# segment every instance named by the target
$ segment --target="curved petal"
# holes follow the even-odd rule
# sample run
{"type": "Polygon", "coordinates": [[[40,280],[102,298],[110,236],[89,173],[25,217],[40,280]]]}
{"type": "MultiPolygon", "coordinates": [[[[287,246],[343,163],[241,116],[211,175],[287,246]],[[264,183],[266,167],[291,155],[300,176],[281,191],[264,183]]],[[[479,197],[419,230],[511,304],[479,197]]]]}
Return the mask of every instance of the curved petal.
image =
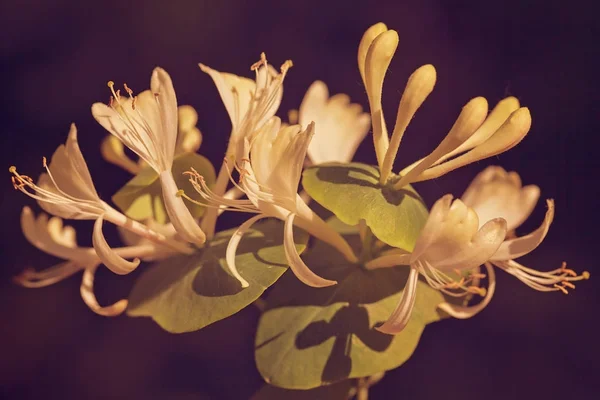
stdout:
{"type": "Polygon", "coordinates": [[[409,322],[416,299],[416,292],[419,274],[418,270],[414,268],[411,268],[406,285],[403,290],[401,299],[397,307],[384,324],[375,328],[380,332],[393,335],[401,332],[409,322]]]}
{"type": "Polygon", "coordinates": [[[99,305],[94,293],[94,284],[95,272],[97,268],[97,265],[86,268],[84,272],[80,288],[80,292],[83,300],[88,307],[97,314],[104,316],[117,316],[124,312],[128,304],[128,300],[123,299],[109,306],[103,307],[99,305]]]}
{"type": "Polygon", "coordinates": [[[141,169],[140,165],[127,156],[124,151],[124,146],[122,142],[113,135],[107,135],[101,144],[101,154],[105,160],[124,169],[132,174],[137,174],[141,169]]]}
{"type": "Polygon", "coordinates": [[[139,258],[135,258],[133,262],[127,261],[110,248],[103,235],[102,228],[103,220],[103,216],[99,216],[94,225],[92,240],[94,249],[102,262],[113,272],[120,275],[125,275],[135,270],[140,263],[139,258]]]}
{"type": "Polygon", "coordinates": [[[295,274],[297,278],[308,286],[317,287],[325,287],[337,284],[337,281],[325,279],[317,275],[309,269],[309,267],[303,262],[298,253],[293,238],[293,222],[296,214],[291,213],[285,220],[284,233],[284,248],[287,260],[293,273],[295,274]]]}
{"type": "Polygon", "coordinates": [[[228,73],[219,72],[203,64],[199,64],[201,70],[206,73],[212,78],[221,98],[231,120],[233,131],[237,130],[249,108],[252,97],[256,89],[256,84],[253,80],[228,73]]]}
{"type": "Polygon", "coordinates": [[[39,288],[48,286],[63,280],[71,276],[84,268],[74,261],[67,261],[41,271],[25,270],[20,274],[13,278],[14,282],[24,287],[31,288],[39,288]]]}
{"type": "Polygon", "coordinates": [[[162,125],[162,133],[165,137],[158,140],[165,148],[165,153],[167,158],[166,162],[169,169],[172,166],[177,138],[178,126],[178,113],[176,96],[172,81],[169,75],[164,69],[158,67],[153,70],[150,87],[152,92],[155,97],[159,107],[162,125]]]}
{"type": "Polygon", "coordinates": [[[161,183],[164,205],[170,220],[178,234],[186,241],[199,245],[203,245],[206,240],[206,236],[191,214],[181,197],[177,195],[178,189],[173,177],[171,171],[164,171],[160,173],[159,178],[161,183]]]}
{"type": "Polygon", "coordinates": [[[484,263],[487,272],[488,282],[488,286],[485,297],[477,304],[473,306],[462,306],[445,302],[438,305],[437,307],[451,316],[458,319],[467,319],[472,317],[477,314],[487,306],[491,300],[495,292],[496,284],[494,268],[488,263],[484,263]]]}
{"type": "Polygon", "coordinates": [[[226,260],[227,266],[232,275],[240,282],[243,288],[249,287],[249,283],[239,274],[235,262],[237,248],[244,234],[249,230],[251,226],[259,220],[268,217],[262,213],[251,218],[246,221],[235,231],[231,237],[226,250],[226,260]]]}
{"type": "Polygon", "coordinates": [[[504,241],[491,259],[493,261],[503,261],[515,259],[525,255],[529,253],[539,246],[539,245],[545,238],[548,232],[554,217],[554,201],[548,198],[547,203],[548,208],[543,222],[540,227],[530,234],[514,239],[504,241]]]}
{"type": "Polygon", "coordinates": [[[476,211],[482,223],[494,218],[501,217],[507,221],[507,228],[509,232],[520,226],[529,216],[533,210],[540,196],[540,188],[534,184],[523,187],[519,175],[515,172],[506,172],[503,168],[496,166],[489,166],[477,175],[460,198],[464,203],[476,211]]]}

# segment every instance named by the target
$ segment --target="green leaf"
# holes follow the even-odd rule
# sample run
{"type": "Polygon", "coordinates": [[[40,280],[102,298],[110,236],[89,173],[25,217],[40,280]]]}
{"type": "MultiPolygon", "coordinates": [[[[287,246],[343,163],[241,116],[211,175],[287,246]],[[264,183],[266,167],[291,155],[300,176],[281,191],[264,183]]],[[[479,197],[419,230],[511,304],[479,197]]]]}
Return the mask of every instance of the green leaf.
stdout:
{"type": "MultiPolygon", "coordinates": [[[[141,220],[151,217],[160,223],[166,223],[168,219],[163,203],[161,186],[158,175],[150,166],[146,166],[112,197],[113,202],[129,217],[136,220],[141,220]]],[[[198,171],[210,186],[215,180],[215,169],[207,158],[195,153],[185,153],[175,158],[172,169],[173,176],[178,187],[191,197],[194,198],[195,191],[188,178],[183,172],[188,171],[192,167],[198,171]]],[[[187,206],[194,217],[201,217],[205,208],[186,201],[187,206]]]]}
{"type": "MultiPolygon", "coordinates": [[[[283,223],[274,220],[256,224],[244,237],[237,250],[236,264],[240,273],[251,285],[243,290],[238,281],[230,275],[225,262],[226,248],[234,229],[218,233],[208,245],[197,253],[189,256],[181,255],[164,260],[151,267],[138,278],[130,295],[127,313],[131,317],[142,316],[152,317],[163,329],[173,333],[180,333],[194,331],[234,314],[253,302],[286,271],[288,267],[282,243],[283,223]]],[[[295,235],[296,248],[300,251],[304,249],[308,240],[306,232],[298,231],[295,235]]]]}
{"type": "MultiPolygon", "coordinates": [[[[255,342],[255,357],[259,371],[265,380],[272,385],[288,389],[308,389],[345,379],[368,376],[398,367],[408,359],[416,347],[425,325],[438,320],[442,317],[436,310],[436,305],[445,300],[443,296],[424,282],[418,282],[417,296],[411,319],[406,328],[396,336],[387,335],[374,330],[375,326],[385,321],[396,307],[408,275],[408,266],[368,271],[360,266],[348,264],[343,257],[318,241],[304,258],[311,269],[323,277],[337,280],[339,284],[326,288],[312,288],[302,284],[289,273],[280,279],[267,298],[268,307],[260,319],[255,342]]],[[[352,245],[357,245],[357,235],[348,239],[352,245]]]]}
{"type": "Polygon", "coordinates": [[[280,388],[266,384],[257,392],[254,395],[250,400],[280,400],[284,399],[289,400],[347,400],[352,385],[350,379],[330,385],[308,390],[293,390],[280,388]]]}
{"type": "Polygon", "coordinates": [[[427,209],[422,199],[410,185],[400,190],[396,190],[391,186],[396,178],[391,180],[388,184],[383,186],[379,184],[379,170],[375,167],[359,163],[341,164],[332,163],[306,168],[303,174],[303,187],[313,199],[332,212],[343,222],[349,225],[357,225],[363,218],[376,237],[388,245],[409,251],[413,250],[417,238],[424,225],[428,215],[427,209]]]}

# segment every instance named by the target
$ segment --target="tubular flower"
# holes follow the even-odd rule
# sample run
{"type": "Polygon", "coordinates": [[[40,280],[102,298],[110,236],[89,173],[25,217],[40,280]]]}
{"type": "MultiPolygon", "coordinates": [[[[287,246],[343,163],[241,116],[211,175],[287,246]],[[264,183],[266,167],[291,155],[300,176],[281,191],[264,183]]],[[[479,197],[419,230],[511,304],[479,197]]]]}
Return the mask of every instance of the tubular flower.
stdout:
{"type": "Polygon", "coordinates": [[[142,224],[131,220],[100,199],[97,193],[85,161],[78,145],[76,128],[73,123],[65,145],[59,146],[53,155],[49,164],[44,160],[44,167],[47,171],[41,175],[36,185],[30,177],[18,173],[15,166],[10,168],[14,187],[31,197],[37,200],[41,207],[49,213],[67,219],[91,219],[96,220],[93,235],[94,248],[102,261],[109,269],[118,274],[125,274],[130,272],[139,265],[139,260],[127,261],[109,247],[103,235],[101,227],[104,219],[130,230],[135,233],[171,247],[182,252],[191,252],[188,247],[179,243],[167,240],[165,236],[151,230],[142,224]]]}
{"type": "Polygon", "coordinates": [[[92,114],[97,121],[157,172],[161,183],[165,208],[172,224],[183,239],[191,243],[202,245],[206,239],[204,232],[200,228],[180,197],[176,195],[178,190],[171,171],[177,142],[178,122],[178,113],[176,96],[170,76],[162,68],[156,68],[152,73],[150,89],[142,92],[138,96],[134,96],[132,91],[128,86],[124,85],[128,98],[121,97],[119,90],[115,91],[113,81],[107,83],[112,93],[110,104],[95,103],[92,107],[92,114]]]}
{"type": "MultiPolygon", "coordinates": [[[[25,270],[13,280],[25,287],[34,288],[49,286],[62,280],[82,270],[84,274],[81,289],[81,294],[84,301],[92,310],[98,314],[106,316],[114,316],[123,312],[127,306],[127,300],[121,300],[112,305],[105,307],[100,306],[95,297],[93,289],[94,274],[97,268],[102,262],[93,248],[82,248],[77,245],[75,230],[70,226],[64,226],[61,218],[55,217],[50,218],[45,214],[41,214],[36,218],[29,207],[24,207],[21,216],[21,225],[24,235],[31,244],[40,250],[66,261],[42,271],[25,270]]],[[[114,252],[123,257],[138,257],[146,260],[155,257],[160,247],[152,243],[143,243],[145,244],[114,249],[114,252]]]]}
{"type": "MultiPolygon", "coordinates": [[[[178,107],[178,127],[177,142],[175,148],[175,155],[186,153],[193,153],[197,152],[202,142],[202,135],[200,131],[196,126],[198,119],[198,115],[194,108],[188,105],[183,105],[178,107]]],[[[123,143],[116,137],[108,134],[102,142],[101,147],[101,154],[105,160],[120,167],[125,170],[133,174],[138,174],[146,163],[140,158],[136,161],[132,160],[125,152],[123,143]]]]}
{"type": "MultiPolygon", "coordinates": [[[[477,97],[469,102],[463,109],[456,122],[443,140],[429,155],[414,163],[400,172],[400,179],[394,183],[394,188],[399,189],[408,184],[436,178],[464,165],[499,154],[510,149],[520,142],[529,131],[531,123],[529,110],[519,106],[519,102],[511,96],[501,101],[488,116],[488,106],[485,98],[477,97]]],[[[373,136],[378,163],[381,171],[381,183],[385,184],[391,176],[391,171],[403,136],[410,122],[421,105],[432,91],[436,81],[436,71],[432,65],[426,65],[419,68],[411,75],[401,98],[394,129],[390,139],[383,115],[381,100],[384,77],[397,47],[399,38],[396,31],[390,30],[381,22],[366,30],[359,47],[358,60],[360,72],[368,94],[373,126],[373,136]]]]}
{"type": "Polygon", "coordinates": [[[589,278],[589,273],[585,271],[580,275],[567,268],[565,263],[559,268],[546,272],[538,271],[524,266],[513,260],[529,253],[539,246],[546,236],[554,217],[554,200],[547,200],[548,210],[540,227],[530,234],[517,238],[513,231],[520,226],[530,215],[541,194],[538,186],[532,185],[522,186],[520,176],[515,172],[506,172],[502,167],[491,166],[478,174],[462,196],[464,203],[473,208],[479,216],[494,217],[501,217],[506,220],[510,238],[503,242],[497,251],[490,259],[490,263],[514,276],[535,290],[547,292],[552,291],[561,291],[566,294],[567,290],[575,287],[572,282],[589,278]]]}
{"type": "Polygon", "coordinates": [[[319,164],[327,162],[336,162],[347,163],[351,161],[358,147],[370,129],[370,115],[362,112],[362,107],[358,104],[350,103],[350,98],[344,94],[339,94],[329,97],[328,89],[325,83],[321,81],[315,81],[307,90],[298,112],[298,122],[305,130],[311,122],[315,122],[315,133],[309,145],[307,153],[309,158],[313,164],[319,164]]]}
{"type": "MultiPolygon", "coordinates": [[[[395,334],[403,330],[409,321],[415,301],[418,278],[421,274],[430,286],[450,296],[459,297],[474,293],[487,297],[481,302],[486,305],[493,291],[487,292],[476,284],[482,276],[478,271],[479,266],[487,262],[496,252],[505,238],[507,225],[505,219],[497,218],[488,221],[479,228],[480,222],[476,212],[467,206],[459,199],[452,201],[452,195],[446,195],[437,201],[434,205],[412,253],[395,251],[365,263],[368,269],[391,267],[399,265],[410,265],[408,280],[396,309],[385,323],[376,329],[384,333],[395,334]]],[[[488,275],[490,290],[495,284],[493,271],[488,275]]],[[[472,309],[461,307],[460,312],[467,313],[483,307],[479,305],[472,309]]],[[[453,311],[450,305],[445,307],[453,311]]]]}
{"type": "MultiPolygon", "coordinates": [[[[280,105],[283,93],[283,82],[288,71],[293,65],[290,59],[282,64],[279,74],[267,61],[265,53],[261,53],[261,59],[250,67],[255,72],[256,76],[254,80],[232,74],[217,71],[203,64],[199,64],[201,70],[209,75],[213,80],[231,120],[232,128],[225,158],[237,162],[244,156],[244,144],[245,140],[251,141],[257,133],[276,113],[280,105]]],[[[227,168],[224,163],[220,169],[213,191],[216,195],[221,196],[225,194],[228,183],[228,173],[227,168]]],[[[213,208],[208,210],[202,222],[202,226],[210,238],[214,233],[218,210],[213,208]]],[[[233,198],[241,197],[241,191],[231,192],[233,198]]]]}
{"type": "Polygon", "coordinates": [[[238,244],[246,231],[258,220],[267,217],[275,217],[285,222],[284,231],[284,247],[287,260],[294,274],[305,284],[316,287],[330,286],[338,282],[325,279],[312,272],[301,259],[294,245],[293,234],[293,225],[297,225],[312,235],[328,243],[345,255],[347,259],[353,262],[357,260],[352,250],[345,240],[312,211],[299,196],[297,192],[303,164],[309,142],[314,132],[314,124],[310,124],[305,131],[298,125],[282,127],[279,118],[273,117],[256,136],[252,146],[246,141],[246,156],[236,167],[240,174],[240,182],[238,186],[247,196],[248,200],[231,200],[211,192],[200,176],[191,172],[191,181],[206,203],[215,207],[244,212],[252,212],[257,214],[239,227],[230,240],[226,254],[227,263],[231,272],[241,283],[244,288],[249,284],[238,272],[235,263],[235,256],[238,244]]]}

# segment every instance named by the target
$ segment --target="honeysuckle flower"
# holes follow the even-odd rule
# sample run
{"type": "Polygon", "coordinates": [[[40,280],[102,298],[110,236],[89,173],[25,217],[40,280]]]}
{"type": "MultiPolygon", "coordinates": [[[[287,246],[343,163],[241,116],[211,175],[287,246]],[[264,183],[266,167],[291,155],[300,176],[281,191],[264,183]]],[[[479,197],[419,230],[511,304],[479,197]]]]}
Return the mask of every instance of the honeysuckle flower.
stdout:
{"type": "MultiPolygon", "coordinates": [[[[183,105],[178,107],[178,129],[177,140],[175,148],[175,155],[186,153],[194,153],[198,151],[202,142],[202,135],[200,131],[196,126],[198,119],[198,115],[194,108],[188,105],[183,105]]],[[[125,153],[124,145],[118,138],[112,135],[107,135],[101,144],[101,154],[105,160],[120,167],[125,170],[133,174],[138,174],[145,164],[144,160],[140,158],[135,161],[125,153]]]]}
{"type": "MultiPolygon", "coordinates": [[[[451,130],[437,147],[427,156],[401,171],[399,180],[393,184],[395,188],[399,189],[408,184],[436,178],[465,165],[506,151],[518,144],[530,130],[531,118],[527,108],[521,107],[515,98],[509,97],[498,104],[487,119],[487,101],[479,96],[469,102],[464,108],[451,130]],[[461,153],[465,153],[457,157],[451,158],[461,153]]],[[[383,115],[381,100],[384,77],[398,44],[398,34],[392,30],[388,30],[385,24],[379,23],[366,30],[359,47],[358,60],[360,72],[368,94],[373,126],[373,135],[376,153],[381,172],[381,183],[385,184],[390,177],[392,168],[403,136],[410,122],[419,108],[433,89],[436,81],[436,71],[432,65],[426,65],[419,68],[411,75],[402,96],[398,110],[395,126],[390,140],[383,115]]]]}
{"type": "MultiPolygon", "coordinates": [[[[13,280],[25,287],[34,288],[49,286],[69,277],[83,269],[84,273],[80,291],[84,302],[96,313],[106,316],[114,316],[123,312],[127,306],[127,300],[123,299],[109,306],[103,307],[99,305],[95,297],[93,289],[94,274],[101,261],[94,248],[85,248],[77,246],[75,230],[70,226],[64,226],[61,218],[57,217],[48,218],[46,214],[40,214],[36,219],[30,207],[24,207],[21,216],[21,223],[23,234],[30,243],[40,250],[66,261],[42,271],[25,270],[13,280]]],[[[137,245],[114,249],[115,253],[123,257],[138,257],[145,260],[154,259],[161,249],[156,244],[148,242],[137,245]]]]}
{"type": "Polygon", "coordinates": [[[298,226],[319,239],[331,245],[343,254],[350,262],[357,262],[356,257],[347,242],[334,230],[330,227],[307,206],[297,193],[303,165],[308,145],[314,132],[314,124],[310,124],[305,131],[299,125],[282,127],[280,119],[275,117],[266,123],[256,136],[252,145],[246,140],[246,155],[236,167],[240,173],[240,182],[239,187],[247,196],[248,200],[230,200],[211,192],[201,177],[192,172],[191,181],[206,203],[215,207],[224,207],[230,210],[252,212],[258,214],[241,225],[232,236],[226,252],[226,260],[231,273],[239,280],[243,287],[247,287],[248,283],[238,272],[235,263],[235,254],[241,238],[254,223],[263,218],[272,217],[285,221],[284,232],[284,248],[287,260],[294,274],[305,284],[316,287],[329,286],[338,283],[321,277],[310,270],[300,257],[295,247],[293,237],[293,225],[298,226]]]}
{"type": "MultiPolygon", "coordinates": [[[[432,208],[427,221],[417,240],[414,250],[410,253],[399,251],[384,255],[366,263],[367,269],[372,269],[405,265],[410,265],[409,276],[398,306],[385,323],[376,329],[384,333],[395,334],[403,330],[410,319],[416,296],[418,278],[421,274],[431,287],[451,296],[460,297],[472,293],[490,296],[481,288],[472,281],[481,277],[477,268],[488,261],[496,252],[504,240],[507,230],[506,221],[500,217],[488,221],[479,228],[480,221],[475,211],[467,206],[459,199],[452,201],[452,195],[446,195],[437,201],[432,208]]],[[[493,270],[488,276],[491,288],[494,283],[493,270]]]]}
{"type": "Polygon", "coordinates": [[[566,268],[566,262],[560,268],[546,272],[538,271],[524,266],[514,260],[529,253],[539,246],[546,236],[554,217],[555,208],[553,200],[547,200],[548,209],[541,226],[532,233],[517,238],[514,232],[531,214],[540,196],[540,188],[534,185],[522,186],[521,180],[517,172],[506,172],[503,168],[496,166],[491,166],[478,174],[462,196],[463,202],[476,211],[479,216],[492,217],[501,217],[506,220],[510,238],[504,241],[497,251],[490,259],[490,263],[514,276],[535,290],[546,292],[553,291],[561,291],[566,294],[568,288],[575,288],[572,282],[589,278],[589,272],[583,272],[580,276],[572,270],[566,268]]]}
{"type": "MultiPolygon", "coordinates": [[[[226,152],[226,159],[237,163],[244,154],[244,144],[245,140],[251,141],[257,133],[276,113],[280,105],[283,93],[283,82],[289,69],[293,64],[289,59],[281,66],[279,74],[267,61],[266,56],[263,52],[260,60],[252,65],[250,69],[256,73],[255,80],[215,70],[203,64],[199,64],[200,69],[212,78],[230,118],[232,126],[230,137],[226,152]]],[[[209,237],[213,237],[218,211],[217,207],[207,210],[202,222],[202,227],[209,237]]],[[[218,196],[222,196],[226,191],[229,178],[226,166],[223,164],[218,174],[213,191],[218,196]]],[[[235,191],[230,193],[235,196],[240,194],[235,191]]]]}
{"type": "Polygon", "coordinates": [[[177,142],[178,120],[177,100],[171,79],[167,72],[160,68],[155,68],[151,76],[150,90],[145,90],[135,97],[128,85],[123,86],[129,98],[122,97],[119,90],[115,91],[113,81],[107,83],[112,93],[110,104],[96,103],[92,106],[92,113],[95,119],[107,130],[135,153],[158,173],[162,189],[165,208],[172,224],[183,239],[191,243],[201,245],[206,241],[206,236],[193,217],[181,198],[177,195],[178,189],[171,171],[177,142]]]}
{"type": "Polygon", "coordinates": [[[347,163],[351,161],[358,147],[370,129],[370,115],[362,112],[362,108],[359,104],[351,103],[348,95],[339,93],[329,98],[329,90],[323,81],[316,81],[308,88],[297,114],[298,121],[294,120],[293,113],[290,121],[293,125],[298,122],[305,130],[311,122],[315,122],[315,133],[309,145],[307,153],[310,160],[313,164],[319,164],[327,162],[336,162],[347,163]]]}
{"type": "Polygon", "coordinates": [[[115,273],[122,274],[130,272],[139,265],[139,260],[127,261],[109,247],[103,235],[101,227],[104,219],[128,229],[137,234],[148,238],[156,242],[167,245],[179,251],[187,253],[193,251],[183,244],[169,240],[165,236],[153,231],[144,225],[128,218],[100,199],[96,191],[90,174],[78,144],[76,126],[72,124],[66,143],[58,147],[54,153],[49,164],[44,157],[44,167],[47,171],[41,175],[36,185],[30,177],[18,173],[15,166],[10,168],[14,187],[36,200],[44,210],[51,214],[68,219],[96,220],[93,236],[94,247],[103,263],[115,273]]]}

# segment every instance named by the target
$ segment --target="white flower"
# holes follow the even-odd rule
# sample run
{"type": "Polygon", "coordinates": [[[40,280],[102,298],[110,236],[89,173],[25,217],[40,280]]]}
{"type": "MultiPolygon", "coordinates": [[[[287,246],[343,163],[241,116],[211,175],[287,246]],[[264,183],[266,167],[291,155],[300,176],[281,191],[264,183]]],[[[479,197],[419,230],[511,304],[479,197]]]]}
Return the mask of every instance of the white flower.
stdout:
{"type": "MultiPolygon", "coordinates": [[[[414,163],[400,172],[401,179],[394,183],[394,188],[399,189],[408,184],[436,178],[465,165],[506,151],[518,144],[528,132],[531,124],[531,118],[527,108],[519,108],[519,103],[515,98],[509,97],[498,104],[489,116],[487,116],[488,107],[486,99],[478,97],[469,102],[463,109],[456,122],[444,139],[429,155],[414,163]],[[454,158],[450,158],[461,153],[465,153],[454,158]]],[[[436,81],[436,71],[432,65],[426,65],[419,68],[412,74],[403,93],[398,110],[395,126],[390,140],[383,115],[381,101],[382,91],[385,74],[398,45],[398,34],[380,22],[366,30],[359,47],[358,56],[359,69],[368,94],[373,126],[373,136],[378,163],[381,171],[381,183],[385,184],[391,176],[391,171],[403,136],[410,122],[419,108],[433,89],[436,81]]]]}
{"type": "MultiPolygon", "coordinates": [[[[123,312],[127,306],[127,300],[121,300],[110,306],[104,307],[100,306],[95,297],[93,289],[94,274],[101,261],[93,248],[82,248],[77,245],[74,228],[68,226],[64,226],[61,218],[53,217],[49,219],[47,215],[42,213],[36,219],[29,207],[24,207],[21,216],[22,231],[29,242],[40,250],[66,261],[42,271],[26,270],[15,278],[16,282],[26,287],[35,288],[48,286],[60,281],[82,270],[84,271],[83,279],[80,291],[84,302],[96,313],[106,316],[114,316],[123,312]]],[[[152,243],[146,242],[138,245],[114,249],[115,253],[123,257],[138,257],[146,260],[155,258],[163,249],[152,243]]]]}
{"type": "MultiPolygon", "coordinates": [[[[175,148],[175,155],[197,152],[202,142],[202,135],[200,131],[196,126],[198,119],[198,115],[194,108],[188,105],[183,105],[178,107],[178,127],[177,142],[175,148]]],[[[146,163],[140,158],[136,161],[132,160],[125,152],[123,143],[116,137],[112,135],[107,135],[101,144],[101,154],[105,160],[120,167],[125,170],[133,174],[139,173],[146,163]]]]}
{"type": "MultiPolygon", "coordinates": [[[[255,72],[256,76],[254,80],[232,74],[217,71],[203,64],[199,64],[200,68],[212,78],[228,113],[232,126],[230,137],[225,158],[236,163],[244,156],[244,144],[245,140],[251,141],[257,133],[276,113],[280,105],[283,93],[283,82],[289,69],[293,64],[289,59],[281,66],[279,74],[267,61],[266,56],[263,52],[259,61],[251,66],[251,70],[255,72]]],[[[220,211],[216,208],[208,209],[202,221],[202,226],[208,237],[213,237],[217,216],[220,211]]],[[[218,196],[223,196],[226,191],[229,178],[227,168],[223,163],[212,191],[218,196]]],[[[239,198],[242,193],[238,191],[232,191],[227,197],[239,198]]]]}
{"type": "Polygon", "coordinates": [[[183,239],[191,243],[202,245],[206,239],[205,234],[200,228],[182,200],[177,194],[178,190],[171,171],[177,141],[178,121],[178,113],[176,96],[170,76],[162,68],[157,68],[152,72],[151,83],[151,89],[144,91],[137,96],[133,96],[133,91],[124,85],[128,98],[121,97],[119,90],[115,91],[113,81],[108,83],[113,95],[109,106],[101,103],[95,103],[92,107],[92,113],[98,122],[149,165],[158,173],[162,188],[165,208],[171,222],[183,239]]]}
{"type": "Polygon", "coordinates": [[[211,192],[199,175],[192,174],[191,181],[206,202],[215,207],[224,207],[231,210],[251,212],[258,214],[241,225],[233,235],[227,248],[226,257],[230,271],[241,283],[244,288],[249,284],[238,272],[235,263],[236,250],[242,236],[260,218],[273,217],[285,221],[284,234],[284,247],[288,263],[295,274],[305,284],[316,287],[330,286],[337,282],[317,276],[305,265],[294,246],[293,233],[293,225],[299,226],[310,234],[331,245],[353,262],[357,260],[352,250],[344,239],[312,211],[299,196],[297,192],[307,148],[314,131],[314,124],[310,124],[304,132],[299,125],[282,127],[280,119],[274,116],[255,137],[250,150],[250,145],[247,140],[245,153],[249,156],[242,159],[240,165],[236,166],[240,173],[240,188],[247,196],[249,200],[230,200],[211,192]]]}
{"type": "MultiPolygon", "coordinates": [[[[358,147],[370,129],[370,115],[362,112],[362,107],[358,104],[350,103],[350,98],[344,94],[339,94],[329,97],[328,89],[325,83],[321,81],[315,81],[307,90],[298,112],[298,122],[305,130],[311,122],[315,122],[315,133],[309,145],[307,153],[309,158],[313,164],[319,164],[327,162],[336,162],[347,163],[351,161],[358,147]]],[[[290,123],[297,123],[291,119],[290,123]]]]}
{"type": "Polygon", "coordinates": [[[548,209],[543,222],[540,227],[530,234],[520,237],[515,237],[514,230],[520,226],[531,214],[540,196],[540,188],[534,185],[522,186],[520,176],[515,172],[506,172],[502,167],[490,166],[480,173],[473,181],[462,196],[464,203],[473,208],[479,216],[494,217],[501,217],[506,219],[510,238],[503,242],[497,251],[489,260],[491,264],[509,273],[534,289],[540,291],[561,291],[566,294],[568,288],[575,288],[572,282],[589,278],[588,271],[578,275],[572,270],[566,268],[566,262],[560,268],[546,272],[538,271],[524,266],[513,260],[529,253],[539,246],[546,236],[554,217],[554,200],[547,200],[548,209]]]}
{"type": "MultiPolygon", "coordinates": [[[[410,271],[407,283],[402,293],[401,299],[396,309],[385,323],[377,329],[384,333],[395,334],[403,330],[409,321],[416,297],[417,282],[420,273],[430,286],[450,296],[460,297],[472,293],[485,294],[483,289],[473,284],[475,279],[479,279],[478,267],[490,259],[503,242],[506,234],[506,221],[501,218],[492,219],[479,228],[480,222],[474,210],[468,207],[459,199],[452,201],[452,195],[446,195],[435,203],[412,253],[396,251],[367,262],[366,267],[370,269],[389,267],[400,265],[410,265],[410,271]],[[465,272],[471,272],[467,277],[463,277],[465,272]]],[[[494,286],[493,273],[487,276],[490,281],[490,288],[494,286]]],[[[489,297],[482,302],[487,305],[489,297]]],[[[491,295],[488,291],[487,298],[491,295]]]]}
{"type": "Polygon", "coordinates": [[[45,211],[60,217],[70,219],[96,219],[93,236],[94,248],[104,264],[114,272],[118,274],[125,274],[130,272],[139,265],[139,260],[127,261],[109,247],[103,235],[101,227],[104,219],[128,229],[137,234],[186,253],[193,251],[186,246],[171,240],[139,223],[131,220],[100,199],[97,193],[85,161],[78,145],[76,128],[74,123],[71,128],[65,145],[59,146],[53,155],[49,165],[44,158],[44,165],[46,172],[41,175],[37,185],[27,176],[19,174],[14,166],[10,168],[14,187],[36,200],[45,211]]]}

